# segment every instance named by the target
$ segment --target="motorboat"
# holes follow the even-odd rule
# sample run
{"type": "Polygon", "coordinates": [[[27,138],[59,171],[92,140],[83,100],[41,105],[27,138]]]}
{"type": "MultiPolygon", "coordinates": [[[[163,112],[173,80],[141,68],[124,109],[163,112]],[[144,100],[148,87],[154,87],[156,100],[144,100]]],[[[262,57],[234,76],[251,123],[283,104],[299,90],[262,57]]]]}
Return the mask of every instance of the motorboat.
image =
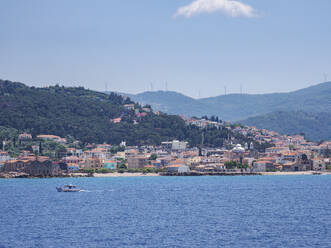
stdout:
{"type": "Polygon", "coordinates": [[[78,192],[82,191],[81,189],[74,185],[70,184],[66,185],[65,185],[61,187],[56,187],[57,191],[60,192],[78,192]]]}

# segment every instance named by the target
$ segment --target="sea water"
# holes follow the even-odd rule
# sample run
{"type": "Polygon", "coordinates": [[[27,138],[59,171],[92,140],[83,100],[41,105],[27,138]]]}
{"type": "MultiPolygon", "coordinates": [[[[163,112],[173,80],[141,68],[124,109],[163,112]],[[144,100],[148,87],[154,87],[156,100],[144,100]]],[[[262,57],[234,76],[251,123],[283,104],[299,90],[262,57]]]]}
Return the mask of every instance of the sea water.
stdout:
{"type": "Polygon", "coordinates": [[[19,179],[0,179],[0,247],[54,247],[58,248],[83,247],[275,247],[331,247],[331,176],[238,176],[234,177],[147,177],[87,178],[19,179]],[[81,186],[85,191],[77,193],[58,193],[55,187],[70,183],[81,186]]]}

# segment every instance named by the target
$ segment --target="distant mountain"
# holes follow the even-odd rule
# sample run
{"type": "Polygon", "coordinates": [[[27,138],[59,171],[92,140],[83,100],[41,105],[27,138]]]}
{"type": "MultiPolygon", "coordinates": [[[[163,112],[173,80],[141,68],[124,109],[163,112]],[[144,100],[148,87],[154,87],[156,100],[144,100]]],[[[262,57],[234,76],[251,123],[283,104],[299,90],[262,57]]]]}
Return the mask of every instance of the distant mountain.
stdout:
{"type": "Polygon", "coordinates": [[[202,116],[208,114],[209,106],[183,94],[171,91],[155,91],[151,92],[149,91],[138,94],[134,95],[128,95],[131,99],[142,104],[150,104],[153,108],[166,113],[173,114],[183,114],[190,117],[193,116],[202,116]]]}
{"type": "Polygon", "coordinates": [[[327,82],[303,89],[287,93],[255,94],[251,95],[247,94],[232,94],[200,99],[191,98],[179,93],[166,91],[146,92],[135,95],[129,95],[134,100],[146,104],[151,104],[153,108],[163,111],[170,114],[183,114],[187,116],[195,116],[212,115],[219,116],[222,120],[236,121],[245,119],[251,117],[276,111],[295,111],[318,112],[331,112],[331,82],[327,82]]]}
{"type": "MultiPolygon", "coordinates": [[[[232,121],[242,119],[275,111],[295,111],[318,112],[331,112],[331,82],[327,82],[289,93],[279,93],[255,95],[239,94],[235,94],[202,99],[199,101],[211,106],[219,108],[219,114],[223,119],[232,120],[232,121]]],[[[213,111],[218,112],[214,107],[213,111]]]]}
{"type": "Polygon", "coordinates": [[[311,113],[300,111],[292,111],[288,112],[282,111],[278,111],[263,115],[252,117],[240,122],[240,123],[270,130],[276,131],[282,134],[295,134],[304,133],[307,139],[315,141],[324,140],[331,140],[331,113],[322,112],[318,113],[311,113]]]}

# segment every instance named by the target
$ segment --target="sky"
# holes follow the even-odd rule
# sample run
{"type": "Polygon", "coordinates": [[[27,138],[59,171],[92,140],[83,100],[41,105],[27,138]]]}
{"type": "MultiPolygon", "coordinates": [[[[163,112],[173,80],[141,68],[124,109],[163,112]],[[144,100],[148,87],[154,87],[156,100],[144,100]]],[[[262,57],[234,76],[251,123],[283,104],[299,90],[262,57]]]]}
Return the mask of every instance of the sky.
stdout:
{"type": "Polygon", "coordinates": [[[325,0],[161,0],[56,0],[0,0],[0,78],[17,81],[36,86],[44,86],[58,84],[68,86],[80,86],[101,91],[105,90],[132,93],[142,92],[148,90],[167,90],[177,91],[195,98],[222,95],[227,88],[227,93],[239,93],[241,87],[243,93],[255,93],[286,92],[314,85],[331,79],[331,0],[325,0]]]}

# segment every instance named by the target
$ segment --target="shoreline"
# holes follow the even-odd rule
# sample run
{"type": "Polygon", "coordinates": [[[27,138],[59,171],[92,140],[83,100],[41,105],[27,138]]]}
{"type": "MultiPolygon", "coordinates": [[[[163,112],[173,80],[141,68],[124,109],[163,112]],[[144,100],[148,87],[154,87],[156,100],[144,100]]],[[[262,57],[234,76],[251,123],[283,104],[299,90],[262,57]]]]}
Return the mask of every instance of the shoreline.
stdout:
{"type": "Polygon", "coordinates": [[[114,172],[112,173],[95,173],[94,172],[93,177],[97,178],[108,177],[150,177],[161,176],[160,174],[156,173],[145,173],[145,174],[140,172],[136,173],[130,173],[126,172],[122,173],[114,172]]]}
{"type": "Polygon", "coordinates": [[[123,177],[147,177],[170,176],[176,176],[180,177],[187,176],[284,176],[307,175],[331,175],[331,171],[305,171],[287,172],[283,172],[277,171],[279,172],[269,172],[247,173],[200,173],[194,172],[182,174],[178,174],[156,173],[144,173],[140,172],[132,173],[127,172],[121,173],[117,172],[109,173],[94,173],[93,175],[85,173],[72,173],[67,175],[48,177],[35,177],[26,175],[4,174],[0,174],[0,179],[27,178],[74,178],[89,177],[100,178],[123,177]]]}
{"type": "MultiPolygon", "coordinates": [[[[252,176],[256,175],[261,176],[281,176],[302,175],[331,175],[331,171],[299,171],[295,172],[261,172],[252,174],[246,173],[247,174],[238,173],[234,173],[216,174],[215,172],[215,175],[209,173],[207,174],[202,174],[198,175],[198,176],[252,176]]],[[[115,172],[113,173],[94,173],[93,177],[99,178],[108,177],[145,177],[166,176],[180,176],[178,177],[187,176],[197,176],[197,175],[183,174],[184,175],[177,174],[171,175],[167,175],[167,174],[163,175],[158,173],[127,173],[129,172],[121,173],[115,172]]]]}
{"type": "Polygon", "coordinates": [[[263,175],[266,176],[271,175],[275,175],[279,176],[284,175],[331,175],[331,171],[301,171],[287,172],[283,172],[280,171],[276,172],[260,172],[262,176],[263,175]]]}

